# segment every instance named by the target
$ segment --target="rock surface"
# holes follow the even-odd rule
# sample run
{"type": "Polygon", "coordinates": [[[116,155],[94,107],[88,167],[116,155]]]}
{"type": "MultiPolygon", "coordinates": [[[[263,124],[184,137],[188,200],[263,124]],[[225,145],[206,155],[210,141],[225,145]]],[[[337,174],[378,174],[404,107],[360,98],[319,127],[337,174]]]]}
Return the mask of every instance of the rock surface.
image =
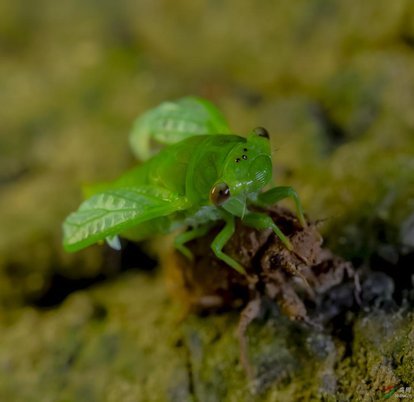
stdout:
{"type": "Polygon", "coordinates": [[[377,400],[404,387],[414,386],[413,374],[414,158],[414,51],[414,6],[411,0],[361,2],[356,0],[280,2],[261,2],[133,1],[109,2],[40,0],[34,8],[21,1],[0,2],[0,207],[0,400],[14,401],[194,401],[214,401],[377,400]],[[323,316],[323,332],[288,320],[270,301],[248,330],[250,356],[257,380],[249,384],[240,365],[236,332],[240,306],[227,313],[186,317],[175,298],[168,295],[160,271],[140,272],[154,265],[140,250],[129,243],[121,256],[97,246],[71,256],[61,249],[61,222],[80,202],[82,184],[113,179],[134,162],[126,140],[135,116],[162,101],[190,94],[207,97],[223,111],[236,133],[245,133],[259,124],[272,133],[276,182],[293,186],[300,195],[309,218],[323,221],[320,229],[329,248],[343,258],[352,261],[361,278],[362,306],[347,305],[352,288],[344,282],[324,293],[314,313],[323,316]]]}

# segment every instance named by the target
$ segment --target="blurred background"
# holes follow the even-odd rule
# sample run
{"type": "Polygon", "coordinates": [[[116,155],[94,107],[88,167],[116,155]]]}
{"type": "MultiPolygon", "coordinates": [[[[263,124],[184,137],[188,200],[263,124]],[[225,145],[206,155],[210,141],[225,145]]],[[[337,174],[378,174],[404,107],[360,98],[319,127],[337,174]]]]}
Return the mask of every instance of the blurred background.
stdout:
{"type": "MultiPolygon", "coordinates": [[[[247,134],[254,126],[265,126],[272,134],[276,181],[296,187],[310,218],[326,220],[322,230],[333,249],[356,264],[394,275],[395,286],[410,287],[414,254],[414,5],[411,0],[363,2],[356,0],[243,1],[159,0],[122,1],[96,0],[35,1],[0,1],[0,318],[2,328],[0,366],[12,376],[0,381],[0,390],[16,397],[19,383],[33,389],[43,383],[30,371],[35,368],[53,376],[60,369],[38,363],[34,357],[23,367],[24,357],[13,354],[18,342],[25,344],[27,335],[36,327],[42,334],[30,351],[38,360],[50,339],[58,339],[60,312],[52,315],[69,294],[112,277],[129,267],[141,265],[154,266],[137,248],[135,261],[97,246],[70,256],[61,247],[61,222],[80,202],[82,184],[113,179],[135,162],[128,146],[128,135],[136,116],[166,100],[194,94],[209,99],[221,109],[236,133],[247,134]]],[[[100,308],[92,308],[85,293],[79,299],[74,296],[67,311],[99,316],[100,308]]],[[[134,303],[134,290],[123,290],[121,280],[118,295],[129,294],[128,305],[134,303]]],[[[104,305],[113,296],[105,289],[98,297],[104,305]]]]}

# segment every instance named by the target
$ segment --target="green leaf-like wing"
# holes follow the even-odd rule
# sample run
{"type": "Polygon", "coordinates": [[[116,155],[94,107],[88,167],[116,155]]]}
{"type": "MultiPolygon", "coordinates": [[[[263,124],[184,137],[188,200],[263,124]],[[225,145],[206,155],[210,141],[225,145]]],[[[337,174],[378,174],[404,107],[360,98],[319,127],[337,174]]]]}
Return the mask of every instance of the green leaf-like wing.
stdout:
{"type": "Polygon", "coordinates": [[[191,136],[210,134],[227,134],[231,132],[227,122],[224,117],[216,107],[208,101],[200,98],[192,97],[186,97],[173,102],[165,102],[136,119],[130,137],[130,145],[133,152],[137,158],[143,161],[147,160],[164,146],[178,142],[191,136]]]}
{"type": "Polygon", "coordinates": [[[151,186],[145,186],[137,188],[124,188],[112,189],[95,195],[83,202],[77,211],[69,215],[63,225],[64,246],[67,251],[77,251],[107,237],[116,235],[141,223],[160,217],[169,215],[177,211],[185,209],[188,205],[187,199],[164,189],[151,186]]]}

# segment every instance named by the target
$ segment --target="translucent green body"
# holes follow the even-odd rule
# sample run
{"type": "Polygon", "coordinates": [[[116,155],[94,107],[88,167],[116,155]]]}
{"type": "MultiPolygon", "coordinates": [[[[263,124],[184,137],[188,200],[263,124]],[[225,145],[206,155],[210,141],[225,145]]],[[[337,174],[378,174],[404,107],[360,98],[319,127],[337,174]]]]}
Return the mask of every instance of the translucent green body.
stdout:
{"type": "Polygon", "coordinates": [[[100,240],[118,235],[137,240],[146,238],[158,233],[166,233],[184,226],[191,227],[189,231],[180,234],[176,239],[176,247],[191,259],[191,255],[183,243],[203,234],[218,220],[223,220],[226,224],[213,243],[212,247],[217,256],[239,272],[245,272],[239,263],[223,253],[222,249],[234,231],[234,218],[239,217],[248,225],[259,229],[272,228],[287,247],[291,247],[289,240],[283,235],[270,218],[263,214],[249,211],[249,205],[272,203],[289,196],[294,198],[300,219],[304,222],[302,211],[296,194],[290,187],[277,187],[265,193],[260,192],[270,181],[272,176],[272,168],[269,139],[261,134],[266,131],[260,129],[246,138],[235,135],[202,135],[188,138],[167,147],[143,164],[127,173],[115,182],[102,188],[104,191],[94,195],[80,206],[79,210],[68,217],[64,224],[64,246],[69,251],[76,251],[100,240]]]}

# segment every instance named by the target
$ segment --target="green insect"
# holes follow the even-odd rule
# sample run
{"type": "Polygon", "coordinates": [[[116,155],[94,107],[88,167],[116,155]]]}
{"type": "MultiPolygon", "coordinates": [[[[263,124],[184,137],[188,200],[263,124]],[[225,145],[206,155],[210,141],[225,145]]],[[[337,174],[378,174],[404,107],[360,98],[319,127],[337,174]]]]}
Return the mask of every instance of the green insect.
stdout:
{"type": "Polygon", "coordinates": [[[204,235],[219,221],[224,221],[224,226],[213,241],[211,247],[216,256],[238,272],[245,273],[243,266],[222,250],[235,231],[235,219],[240,218],[245,225],[261,230],[271,228],[287,248],[293,250],[289,240],[266,214],[252,211],[250,207],[270,205],[288,197],[292,198],[295,203],[298,217],[302,225],[306,225],[300,201],[295,191],[290,187],[275,187],[263,193],[263,188],[272,180],[272,166],[269,134],[264,128],[255,128],[247,138],[236,135],[203,135],[193,136],[168,146],[141,165],[128,172],[118,180],[83,202],[77,211],[69,215],[63,225],[65,250],[76,251],[106,238],[113,245],[117,235],[133,240],[142,240],[155,235],[181,230],[175,239],[175,247],[189,258],[193,256],[185,245],[188,241],[204,235]]]}

